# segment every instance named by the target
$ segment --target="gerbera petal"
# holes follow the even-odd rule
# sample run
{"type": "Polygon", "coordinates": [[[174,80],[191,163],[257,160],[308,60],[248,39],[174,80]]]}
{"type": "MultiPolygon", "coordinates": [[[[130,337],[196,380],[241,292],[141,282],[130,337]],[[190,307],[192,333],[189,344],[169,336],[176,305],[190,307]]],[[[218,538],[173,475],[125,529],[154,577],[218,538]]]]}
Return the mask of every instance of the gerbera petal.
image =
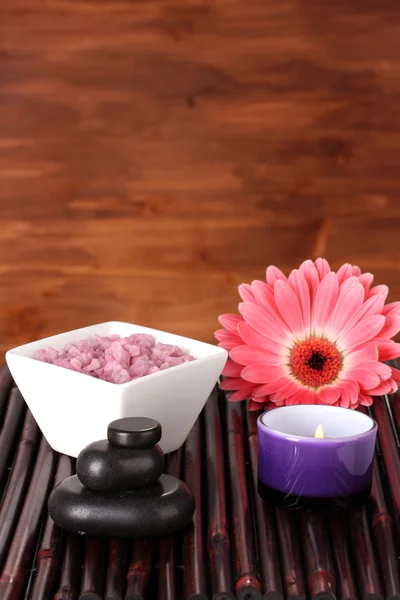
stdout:
{"type": "Polygon", "coordinates": [[[291,403],[296,404],[318,404],[318,396],[314,391],[309,388],[300,388],[295,394],[288,399],[291,403]]]}
{"type": "Polygon", "coordinates": [[[318,335],[323,332],[323,329],[330,318],[337,302],[339,287],[337,276],[335,272],[329,272],[324,278],[320,284],[316,294],[314,310],[313,312],[314,316],[314,325],[316,334],[318,335]]]}
{"type": "Polygon", "coordinates": [[[331,387],[326,387],[320,390],[319,394],[317,395],[319,396],[318,401],[319,404],[334,404],[338,399],[340,395],[340,390],[336,387],[331,387]]]}
{"type": "Polygon", "coordinates": [[[243,284],[239,285],[238,290],[240,296],[243,301],[247,302],[251,302],[255,303],[255,300],[254,295],[249,284],[243,284]]]}
{"type": "Polygon", "coordinates": [[[310,334],[311,315],[310,294],[310,291],[305,278],[303,274],[299,270],[295,270],[291,272],[289,278],[289,282],[294,292],[298,298],[301,310],[305,332],[306,336],[310,334]]]}
{"type": "Polygon", "coordinates": [[[370,371],[376,374],[381,380],[385,380],[391,378],[391,367],[375,360],[376,361],[369,361],[358,364],[356,368],[360,368],[361,369],[370,371]]]}
{"type": "Polygon", "coordinates": [[[238,364],[232,360],[228,359],[226,363],[222,372],[222,375],[229,377],[240,377],[242,369],[243,369],[243,365],[239,364],[238,364]]]}
{"type": "Polygon", "coordinates": [[[229,351],[234,347],[243,343],[242,339],[237,335],[224,329],[220,330],[217,330],[214,334],[217,340],[221,343],[218,345],[229,351]]]}
{"type": "Polygon", "coordinates": [[[390,366],[392,373],[392,378],[394,379],[396,383],[400,383],[400,372],[397,368],[391,367],[390,366]]]}
{"type": "Polygon", "coordinates": [[[282,364],[283,360],[283,357],[253,346],[242,345],[236,347],[231,350],[230,355],[232,359],[241,365],[247,365],[257,363],[268,363],[274,365],[282,364]]]}
{"type": "Polygon", "coordinates": [[[358,322],[367,317],[377,314],[381,314],[384,303],[384,298],[380,295],[376,295],[366,300],[354,314],[349,320],[347,324],[343,329],[343,334],[344,334],[351,330],[358,322]]]}
{"type": "Polygon", "coordinates": [[[359,397],[359,403],[363,406],[371,406],[373,402],[372,397],[366,394],[360,394],[359,397]]]}
{"type": "Polygon", "coordinates": [[[255,398],[263,396],[267,396],[276,392],[285,387],[291,381],[287,377],[283,377],[273,382],[258,386],[254,389],[253,396],[255,398]]]}
{"type": "Polygon", "coordinates": [[[255,331],[248,323],[244,322],[239,324],[238,328],[239,334],[242,339],[242,341],[249,345],[264,349],[269,352],[281,355],[288,351],[282,344],[274,341],[255,331]]]}
{"type": "Polygon", "coordinates": [[[397,343],[392,340],[390,340],[384,343],[380,343],[378,346],[379,360],[384,361],[391,360],[400,357],[400,343],[397,343]]]}
{"type": "Polygon", "coordinates": [[[356,380],[362,390],[367,390],[375,388],[380,382],[379,376],[374,373],[362,368],[355,367],[346,371],[346,378],[356,380]]]}
{"type": "Polygon", "coordinates": [[[330,266],[327,260],[322,258],[318,258],[315,262],[315,266],[317,270],[320,282],[324,279],[324,278],[331,270],[330,266]]]}
{"type": "Polygon", "coordinates": [[[264,363],[262,364],[257,364],[249,365],[244,368],[242,372],[242,377],[247,381],[260,384],[267,383],[274,381],[285,376],[286,376],[285,369],[281,366],[277,366],[264,363]]]}
{"type": "Polygon", "coordinates": [[[287,385],[281,388],[275,392],[270,394],[270,398],[272,402],[276,403],[287,399],[294,394],[300,389],[300,385],[296,381],[292,380],[293,381],[288,381],[287,385]]]}
{"type": "Polygon", "coordinates": [[[257,411],[263,408],[263,407],[268,401],[268,400],[265,396],[264,398],[260,398],[257,400],[252,399],[248,401],[247,407],[249,411],[257,411]]]}
{"type": "Polygon", "coordinates": [[[346,294],[351,287],[357,284],[359,284],[358,278],[353,276],[352,276],[347,279],[344,280],[340,285],[339,295],[339,299],[341,299],[344,294],[346,294]]]}
{"type": "Polygon", "coordinates": [[[368,391],[371,396],[378,396],[388,394],[391,392],[392,385],[391,385],[390,381],[382,381],[376,388],[369,390],[368,391]]]}
{"type": "Polygon", "coordinates": [[[372,288],[368,291],[367,298],[371,297],[375,295],[383,295],[385,300],[386,300],[389,290],[388,286],[384,285],[379,285],[372,288]]]}
{"type": "Polygon", "coordinates": [[[276,281],[281,280],[287,281],[286,277],[281,270],[274,266],[269,266],[266,271],[266,280],[268,284],[269,285],[273,288],[274,288],[276,281]]]}
{"type": "Polygon", "coordinates": [[[265,307],[270,311],[271,304],[275,304],[273,289],[268,285],[266,283],[259,280],[254,280],[251,285],[251,289],[254,297],[256,301],[260,306],[265,307]]]}
{"type": "Polygon", "coordinates": [[[378,350],[377,345],[373,344],[366,346],[351,352],[347,358],[346,356],[346,365],[349,367],[368,361],[374,361],[378,360],[378,350]]]}
{"type": "Polygon", "coordinates": [[[374,315],[361,321],[351,330],[344,335],[339,337],[340,342],[346,349],[361,345],[376,336],[383,326],[385,318],[381,315],[374,315]]]}
{"type": "Polygon", "coordinates": [[[352,271],[352,275],[355,276],[360,277],[361,275],[361,270],[358,266],[354,266],[353,264],[352,271]]]}
{"type": "Polygon", "coordinates": [[[242,377],[236,378],[227,377],[220,382],[219,387],[223,390],[230,391],[235,390],[239,390],[251,387],[248,381],[244,381],[242,377]]]}
{"type": "Polygon", "coordinates": [[[274,295],[277,306],[280,313],[292,332],[297,333],[301,333],[304,329],[302,314],[299,302],[296,295],[287,281],[277,281],[274,288],[274,295]]]}
{"type": "Polygon", "coordinates": [[[257,305],[248,303],[239,303],[239,310],[247,323],[255,330],[264,336],[277,342],[288,342],[288,333],[271,314],[266,312],[263,308],[257,305]]]}
{"type": "Polygon", "coordinates": [[[390,338],[398,333],[400,329],[400,315],[389,315],[384,317],[385,321],[384,325],[379,333],[379,337],[384,337],[390,338]]]}
{"type": "Polygon", "coordinates": [[[237,334],[237,327],[239,323],[239,322],[243,321],[242,317],[239,316],[234,314],[223,314],[218,317],[218,320],[221,324],[224,327],[229,331],[235,334],[237,334]]]}
{"type": "Polygon", "coordinates": [[[385,317],[388,316],[400,315],[400,302],[393,302],[384,306],[382,313],[385,317]]]}
{"type": "Polygon", "coordinates": [[[247,400],[251,398],[254,387],[254,386],[250,387],[247,387],[240,390],[234,392],[229,396],[229,400],[232,401],[240,401],[247,400]]]}
{"type": "Polygon", "coordinates": [[[342,388],[344,389],[340,389],[340,393],[339,404],[342,408],[349,408],[351,403],[350,398],[350,396],[347,390],[347,389],[342,388]]]}
{"type": "Polygon", "coordinates": [[[332,314],[329,324],[329,328],[338,336],[346,326],[349,320],[362,305],[364,298],[364,289],[362,285],[357,282],[348,289],[338,300],[332,314]]]}
{"type": "Polygon", "coordinates": [[[337,276],[338,278],[339,284],[342,284],[346,279],[350,278],[353,274],[353,270],[352,265],[348,264],[350,263],[345,263],[345,264],[341,266],[337,272],[337,276]]]}
{"type": "Polygon", "coordinates": [[[314,302],[319,283],[319,279],[317,270],[314,264],[311,260],[307,260],[300,265],[299,270],[303,275],[306,281],[309,288],[311,309],[313,306],[314,302]]]}
{"type": "Polygon", "coordinates": [[[372,274],[370,273],[364,273],[359,276],[359,281],[363,286],[365,290],[366,294],[367,293],[372,285],[374,278],[372,274]]]}

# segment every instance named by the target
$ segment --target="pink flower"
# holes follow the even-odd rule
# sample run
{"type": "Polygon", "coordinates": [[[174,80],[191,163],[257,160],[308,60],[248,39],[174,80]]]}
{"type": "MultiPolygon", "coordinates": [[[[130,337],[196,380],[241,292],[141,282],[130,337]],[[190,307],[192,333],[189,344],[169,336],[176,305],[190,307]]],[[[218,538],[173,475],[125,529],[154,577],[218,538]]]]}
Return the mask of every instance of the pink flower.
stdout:
{"type": "Polygon", "coordinates": [[[223,372],[226,377],[221,384],[222,388],[233,392],[229,399],[233,401],[249,399],[249,409],[258,409],[270,401],[277,406],[299,404],[327,404],[355,409],[360,404],[367,406],[372,404],[372,397],[395,392],[400,381],[400,371],[382,363],[400,356],[400,345],[389,339],[400,330],[400,302],[385,304],[389,288],[383,285],[372,287],[373,277],[370,273],[362,273],[358,267],[346,263],[335,273],[326,260],[319,258],[314,262],[307,260],[287,277],[274,266],[267,267],[266,283],[258,280],[239,286],[239,293],[243,301],[239,306],[240,315],[223,314],[218,318],[224,328],[215,333],[220,345],[228,351],[230,357],[223,372]]]}

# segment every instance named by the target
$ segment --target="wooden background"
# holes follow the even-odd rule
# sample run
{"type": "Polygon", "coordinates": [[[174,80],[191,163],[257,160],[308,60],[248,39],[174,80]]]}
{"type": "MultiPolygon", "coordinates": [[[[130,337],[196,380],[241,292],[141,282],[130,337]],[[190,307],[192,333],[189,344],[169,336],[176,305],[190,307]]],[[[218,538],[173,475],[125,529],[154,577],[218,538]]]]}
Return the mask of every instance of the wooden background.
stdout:
{"type": "Polygon", "coordinates": [[[262,277],[268,263],[289,270],[310,256],[325,255],[336,268],[347,260],[375,273],[377,281],[391,285],[391,299],[400,299],[400,3],[396,0],[41,0],[4,0],[0,5],[0,351],[38,337],[110,319],[136,322],[211,341],[218,313],[235,310],[238,299],[236,287],[240,282],[262,277]]]}

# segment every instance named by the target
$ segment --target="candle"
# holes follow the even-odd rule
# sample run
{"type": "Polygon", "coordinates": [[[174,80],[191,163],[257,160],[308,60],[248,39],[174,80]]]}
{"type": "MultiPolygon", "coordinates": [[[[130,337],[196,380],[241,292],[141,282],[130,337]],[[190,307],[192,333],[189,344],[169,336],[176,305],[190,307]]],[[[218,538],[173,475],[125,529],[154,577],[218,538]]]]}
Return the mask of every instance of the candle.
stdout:
{"type": "Polygon", "coordinates": [[[369,496],[371,488],[377,425],[374,420],[362,413],[338,407],[314,405],[298,405],[282,407],[263,413],[258,419],[258,490],[262,497],[278,506],[292,509],[309,508],[327,511],[342,509],[362,505],[369,496]]]}

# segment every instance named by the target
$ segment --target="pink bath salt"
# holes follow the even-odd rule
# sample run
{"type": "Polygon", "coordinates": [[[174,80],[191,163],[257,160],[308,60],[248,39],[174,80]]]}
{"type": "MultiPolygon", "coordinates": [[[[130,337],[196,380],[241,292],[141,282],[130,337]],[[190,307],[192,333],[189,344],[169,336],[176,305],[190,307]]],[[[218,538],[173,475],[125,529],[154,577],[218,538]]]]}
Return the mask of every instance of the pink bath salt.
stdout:
{"type": "Polygon", "coordinates": [[[142,350],[140,351],[147,350],[149,353],[156,343],[154,337],[148,334],[142,334],[136,333],[138,334],[133,334],[125,338],[126,343],[139,346],[139,347],[142,350]]]}
{"type": "Polygon", "coordinates": [[[149,371],[154,365],[150,365],[146,362],[138,362],[133,365],[129,368],[129,373],[132,379],[134,379],[147,375],[149,371]]]}
{"type": "Polygon", "coordinates": [[[117,384],[122,384],[147,375],[194,360],[194,358],[175,345],[156,342],[155,338],[149,334],[135,333],[123,338],[118,334],[107,336],[95,335],[93,340],[84,339],[78,341],[76,345],[69,343],[62,349],[58,351],[51,347],[37,350],[34,354],[35,359],[78,372],[109,382],[117,384]]]}
{"type": "Polygon", "coordinates": [[[179,365],[184,363],[185,362],[185,357],[167,357],[167,358],[160,366],[160,370],[164,370],[170,367],[179,365]]]}
{"type": "Polygon", "coordinates": [[[90,364],[85,367],[84,368],[83,370],[88,373],[90,373],[99,369],[100,369],[101,365],[99,359],[95,358],[93,358],[90,364]]]}
{"type": "Polygon", "coordinates": [[[182,356],[183,352],[182,351],[179,347],[173,345],[160,343],[157,343],[154,349],[153,350],[153,354],[157,352],[161,353],[165,356],[182,356]]]}
{"type": "Polygon", "coordinates": [[[34,358],[40,361],[50,363],[52,362],[48,355],[47,351],[43,349],[41,349],[34,352],[34,358]]]}
{"type": "Polygon", "coordinates": [[[89,353],[91,352],[93,348],[91,344],[90,345],[89,340],[79,340],[77,345],[80,352],[89,353]]]}
{"type": "Polygon", "coordinates": [[[111,376],[112,373],[115,365],[115,360],[113,359],[109,361],[104,365],[103,374],[107,377],[111,376]]]}
{"type": "Polygon", "coordinates": [[[56,359],[58,357],[59,353],[58,351],[50,347],[48,347],[47,351],[47,355],[50,360],[52,361],[56,359]]]}
{"type": "Polygon", "coordinates": [[[77,371],[81,371],[82,369],[82,364],[81,360],[77,357],[75,357],[71,359],[70,364],[73,369],[77,371]]]}
{"type": "Polygon", "coordinates": [[[120,364],[115,364],[111,375],[111,379],[113,383],[122,384],[132,380],[130,374],[128,370],[123,368],[120,364]]]}
{"type": "Polygon", "coordinates": [[[112,354],[117,363],[119,363],[124,366],[129,367],[130,363],[130,354],[123,347],[120,342],[114,341],[106,352],[106,354],[112,354]]]}
{"type": "Polygon", "coordinates": [[[72,366],[70,360],[66,359],[59,359],[55,361],[57,362],[52,363],[54,364],[61,367],[66,368],[70,370],[75,370],[72,366]]]}
{"type": "Polygon", "coordinates": [[[67,344],[65,348],[65,351],[69,356],[74,357],[79,355],[81,351],[80,351],[78,347],[73,344],[67,344]]]}
{"type": "Polygon", "coordinates": [[[141,353],[141,347],[135,344],[125,344],[124,347],[125,350],[129,353],[130,357],[135,357],[140,355],[141,353]]]}

